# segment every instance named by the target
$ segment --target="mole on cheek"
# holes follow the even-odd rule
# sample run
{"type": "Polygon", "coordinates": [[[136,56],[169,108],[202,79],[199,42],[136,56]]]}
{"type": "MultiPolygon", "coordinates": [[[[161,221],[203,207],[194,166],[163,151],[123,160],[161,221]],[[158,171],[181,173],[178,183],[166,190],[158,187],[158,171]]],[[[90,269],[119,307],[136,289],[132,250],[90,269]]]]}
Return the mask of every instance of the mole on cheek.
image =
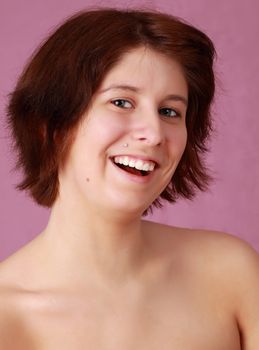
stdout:
{"type": "Polygon", "coordinates": [[[88,178],[86,178],[86,181],[89,182],[91,180],[88,178]]]}

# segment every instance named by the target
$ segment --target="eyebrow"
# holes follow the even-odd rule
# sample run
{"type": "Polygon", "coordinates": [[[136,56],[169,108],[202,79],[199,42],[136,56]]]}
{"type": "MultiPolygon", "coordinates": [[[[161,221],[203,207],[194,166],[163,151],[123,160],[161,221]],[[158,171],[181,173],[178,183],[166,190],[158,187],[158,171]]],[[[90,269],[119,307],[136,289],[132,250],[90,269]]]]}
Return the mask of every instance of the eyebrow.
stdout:
{"type": "MultiPolygon", "coordinates": [[[[107,88],[100,90],[100,93],[104,93],[110,90],[122,90],[134,92],[140,92],[140,89],[136,87],[129,85],[112,85],[107,88]]],[[[166,96],[164,100],[180,101],[181,102],[187,107],[188,105],[188,101],[184,96],[176,94],[170,94],[166,96]]]]}

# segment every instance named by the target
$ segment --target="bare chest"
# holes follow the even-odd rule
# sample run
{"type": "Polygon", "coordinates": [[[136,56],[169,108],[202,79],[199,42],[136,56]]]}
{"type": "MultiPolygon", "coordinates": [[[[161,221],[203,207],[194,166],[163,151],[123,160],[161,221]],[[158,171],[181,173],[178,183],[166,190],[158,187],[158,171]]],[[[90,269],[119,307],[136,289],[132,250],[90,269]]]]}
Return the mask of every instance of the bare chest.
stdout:
{"type": "Polygon", "coordinates": [[[39,312],[31,314],[26,323],[31,343],[27,343],[24,349],[51,350],[61,349],[68,350],[96,349],[101,350],[134,350],[138,349],[147,350],[241,350],[238,329],[233,319],[222,306],[211,301],[209,296],[203,295],[202,299],[196,293],[183,292],[172,295],[163,295],[156,298],[143,300],[130,296],[117,295],[111,300],[97,298],[93,296],[86,301],[69,300],[63,308],[58,308],[53,312],[54,299],[52,306],[52,312],[48,312],[48,308],[42,308],[39,312]]]}

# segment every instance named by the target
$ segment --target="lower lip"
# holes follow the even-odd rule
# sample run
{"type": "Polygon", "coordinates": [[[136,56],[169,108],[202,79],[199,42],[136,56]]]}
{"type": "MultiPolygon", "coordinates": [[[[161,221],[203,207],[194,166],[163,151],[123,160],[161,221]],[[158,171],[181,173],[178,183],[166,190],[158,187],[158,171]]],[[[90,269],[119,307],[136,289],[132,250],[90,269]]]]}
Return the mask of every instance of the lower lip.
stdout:
{"type": "Polygon", "coordinates": [[[132,182],[140,184],[145,184],[149,182],[153,178],[155,170],[154,170],[147,175],[143,176],[140,176],[129,173],[120,168],[121,167],[116,166],[112,160],[110,160],[114,167],[118,170],[119,174],[123,175],[124,177],[125,178],[132,182]]]}

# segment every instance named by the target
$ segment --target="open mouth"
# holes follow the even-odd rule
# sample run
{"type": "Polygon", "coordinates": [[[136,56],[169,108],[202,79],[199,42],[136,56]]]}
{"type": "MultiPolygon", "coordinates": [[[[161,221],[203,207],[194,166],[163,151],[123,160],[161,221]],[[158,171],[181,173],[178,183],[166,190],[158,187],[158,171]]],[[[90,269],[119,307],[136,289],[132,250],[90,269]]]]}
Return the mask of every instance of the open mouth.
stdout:
{"type": "Polygon", "coordinates": [[[129,167],[131,166],[126,166],[122,164],[119,164],[113,163],[117,166],[123,170],[129,173],[140,176],[146,176],[151,173],[151,171],[147,171],[139,170],[135,168],[129,167]]]}
{"type": "Polygon", "coordinates": [[[111,158],[113,164],[121,169],[126,172],[134,175],[143,177],[147,176],[153,172],[155,170],[142,170],[138,169],[134,166],[127,165],[119,163],[115,161],[115,158],[111,158]]]}

